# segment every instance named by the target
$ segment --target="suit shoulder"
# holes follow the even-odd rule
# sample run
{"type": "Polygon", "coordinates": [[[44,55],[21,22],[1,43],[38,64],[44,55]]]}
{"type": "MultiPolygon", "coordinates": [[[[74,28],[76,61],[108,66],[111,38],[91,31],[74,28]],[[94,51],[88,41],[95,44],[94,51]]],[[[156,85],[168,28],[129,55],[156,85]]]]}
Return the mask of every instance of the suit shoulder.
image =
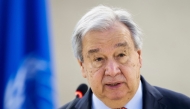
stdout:
{"type": "MultiPolygon", "coordinates": [[[[183,94],[170,90],[163,88],[159,88],[161,87],[154,86],[163,96],[165,103],[172,105],[176,105],[176,107],[180,107],[184,107],[184,109],[187,109],[188,106],[188,109],[190,108],[190,98],[187,96],[183,94]]],[[[179,108],[175,108],[177,109],[179,108]]]]}
{"type": "Polygon", "coordinates": [[[75,109],[75,106],[79,100],[80,99],[75,99],[67,103],[60,108],[58,109],[75,109]]]}
{"type": "Polygon", "coordinates": [[[162,93],[162,95],[166,96],[164,97],[176,98],[181,99],[185,99],[190,100],[190,98],[187,96],[181,93],[180,93],[170,90],[163,88],[155,86],[154,87],[162,93]]]}
{"type": "Polygon", "coordinates": [[[69,106],[72,101],[67,103],[66,104],[59,108],[60,109],[65,109],[69,106]]]}

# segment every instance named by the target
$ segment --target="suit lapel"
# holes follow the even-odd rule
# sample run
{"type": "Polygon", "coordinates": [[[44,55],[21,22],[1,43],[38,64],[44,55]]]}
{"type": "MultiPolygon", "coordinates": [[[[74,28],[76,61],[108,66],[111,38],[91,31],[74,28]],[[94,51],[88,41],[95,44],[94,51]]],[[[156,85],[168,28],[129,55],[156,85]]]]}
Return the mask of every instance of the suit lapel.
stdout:
{"type": "Polygon", "coordinates": [[[163,95],[154,87],[150,85],[150,84],[146,82],[144,78],[141,76],[141,80],[143,87],[143,109],[167,109],[167,108],[164,104],[163,102],[162,104],[163,99],[163,95]]]}

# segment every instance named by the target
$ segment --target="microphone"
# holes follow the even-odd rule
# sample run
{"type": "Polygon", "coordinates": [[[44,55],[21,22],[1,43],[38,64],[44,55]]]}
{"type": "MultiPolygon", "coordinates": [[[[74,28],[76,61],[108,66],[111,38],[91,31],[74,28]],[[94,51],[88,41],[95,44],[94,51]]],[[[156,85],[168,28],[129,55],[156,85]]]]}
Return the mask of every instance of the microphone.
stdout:
{"type": "Polygon", "coordinates": [[[82,84],[78,86],[78,89],[77,87],[75,94],[77,99],[78,98],[82,98],[87,91],[88,90],[88,86],[86,84],[82,84]]]}
{"type": "Polygon", "coordinates": [[[80,84],[76,90],[75,94],[76,96],[76,98],[71,102],[70,103],[68,107],[65,109],[76,109],[73,107],[77,102],[77,101],[81,99],[87,91],[88,90],[88,86],[85,84],[80,84]]]}

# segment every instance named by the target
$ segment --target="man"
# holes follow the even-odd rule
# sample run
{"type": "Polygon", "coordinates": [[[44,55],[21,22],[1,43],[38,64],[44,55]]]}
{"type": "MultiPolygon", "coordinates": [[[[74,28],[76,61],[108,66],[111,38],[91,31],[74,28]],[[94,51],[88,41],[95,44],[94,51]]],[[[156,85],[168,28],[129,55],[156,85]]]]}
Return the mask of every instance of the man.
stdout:
{"type": "Polygon", "coordinates": [[[132,20],[129,13],[121,9],[117,9],[104,6],[97,6],[84,15],[81,19],[76,26],[73,36],[72,40],[72,44],[75,56],[76,57],[81,68],[82,74],[84,78],[87,78],[90,88],[83,98],[71,102],[63,106],[61,109],[116,109],[120,108],[135,109],[190,109],[190,98],[184,95],[165,89],[157,87],[152,86],[148,83],[145,80],[140,74],[140,69],[142,65],[141,49],[142,47],[142,39],[140,35],[140,31],[136,24],[132,20]]]}

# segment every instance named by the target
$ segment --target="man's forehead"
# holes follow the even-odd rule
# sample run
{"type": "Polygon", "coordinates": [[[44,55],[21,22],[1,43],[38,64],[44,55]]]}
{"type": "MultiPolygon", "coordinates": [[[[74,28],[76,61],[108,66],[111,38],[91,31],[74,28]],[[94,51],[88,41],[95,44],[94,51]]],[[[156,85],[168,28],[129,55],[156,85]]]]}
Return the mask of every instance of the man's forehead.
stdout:
{"type": "MultiPolygon", "coordinates": [[[[113,45],[113,49],[114,48],[127,47],[128,45],[128,44],[125,40],[124,42],[120,42],[113,45]]],[[[88,50],[88,54],[92,54],[95,53],[100,52],[101,48],[101,47],[97,48],[91,48],[88,50]]]]}
{"type": "Polygon", "coordinates": [[[128,46],[128,44],[125,40],[124,42],[118,43],[113,46],[115,47],[124,47],[128,46]]]}

